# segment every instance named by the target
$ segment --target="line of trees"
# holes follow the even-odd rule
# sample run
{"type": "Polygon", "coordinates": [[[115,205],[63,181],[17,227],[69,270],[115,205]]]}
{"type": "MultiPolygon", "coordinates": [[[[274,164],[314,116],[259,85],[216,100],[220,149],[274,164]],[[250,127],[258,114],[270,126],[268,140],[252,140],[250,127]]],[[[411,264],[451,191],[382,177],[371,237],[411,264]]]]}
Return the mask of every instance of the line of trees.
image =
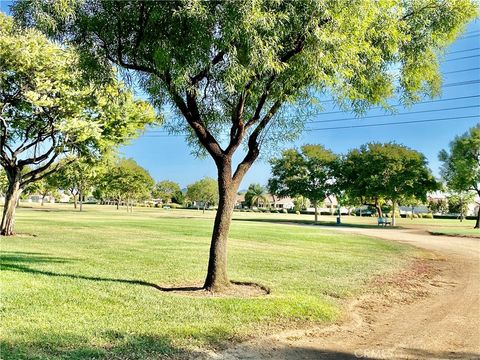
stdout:
{"type": "Polygon", "coordinates": [[[396,206],[400,203],[407,203],[412,200],[426,202],[428,192],[439,190],[439,185],[428,168],[426,159],[422,154],[405,146],[393,143],[368,143],[343,155],[337,155],[320,145],[306,145],[298,149],[289,149],[283,152],[281,157],[272,159],[272,177],[269,181],[269,188],[272,193],[281,196],[303,196],[311,201],[315,209],[315,221],[319,220],[317,214],[318,203],[322,201],[329,195],[335,195],[340,205],[368,205],[376,208],[379,217],[382,217],[382,205],[388,202],[392,205],[392,225],[395,225],[396,206]]]}

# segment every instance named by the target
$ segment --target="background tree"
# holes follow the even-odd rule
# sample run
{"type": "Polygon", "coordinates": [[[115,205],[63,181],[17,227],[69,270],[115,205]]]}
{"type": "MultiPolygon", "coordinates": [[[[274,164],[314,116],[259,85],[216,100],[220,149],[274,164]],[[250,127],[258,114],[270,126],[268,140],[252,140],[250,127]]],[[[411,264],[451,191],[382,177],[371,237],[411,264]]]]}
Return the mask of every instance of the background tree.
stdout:
{"type": "MultiPolygon", "coordinates": [[[[480,197],[480,125],[477,125],[461,136],[455,138],[450,144],[449,152],[442,150],[439,155],[439,159],[443,162],[441,173],[447,184],[448,188],[454,191],[459,192],[473,191],[480,197]]],[[[478,211],[475,228],[480,228],[480,211],[478,211]]]]}
{"type": "Polygon", "coordinates": [[[452,214],[458,214],[461,223],[467,214],[469,204],[474,201],[475,194],[471,192],[467,192],[463,191],[465,192],[460,192],[452,194],[448,197],[448,212],[452,214]]]}
{"type": "Polygon", "coordinates": [[[272,177],[269,181],[269,188],[271,192],[280,196],[302,196],[309,199],[312,203],[315,210],[315,222],[318,222],[318,206],[328,195],[333,193],[333,175],[334,165],[337,157],[334,153],[320,145],[303,145],[300,150],[290,149],[283,152],[281,158],[273,159],[270,162],[272,166],[272,177]]]}
{"type": "Polygon", "coordinates": [[[73,197],[74,208],[77,209],[77,200],[78,198],[79,211],[83,211],[83,203],[85,198],[90,192],[97,180],[106,169],[103,160],[93,160],[89,158],[77,158],[73,160],[67,158],[64,161],[68,162],[68,164],[63,166],[55,173],[49,176],[51,182],[58,187],[69,192],[73,197]]]}
{"type": "Polygon", "coordinates": [[[245,202],[248,207],[252,207],[255,206],[260,207],[260,204],[268,205],[269,204],[269,200],[268,195],[265,188],[256,182],[255,184],[250,184],[245,195],[245,202]]]}
{"type": "Polygon", "coordinates": [[[156,106],[170,105],[177,111],[168,124],[171,131],[185,133],[188,141],[195,149],[212,156],[218,170],[219,203],[213,231],[205,289],[220,290],[229,284],[226,266],[228,233],[238,188],[245,174],[259,156],[261,147],[271,139],[292,139],[298,135],[306,119],[288,104],[313,104],[312,99],[328,92],[340,106],[361,112],[373,104],[386,105],[385,99],[397,93],[406,103],[418,100],[423,93],[436,94],[440,87],[437,56],[463,29],[465,24],[477,14],[474,0],[445,1],[441,0],[353,2],[349,1],[325,2],[316,0],[278,1],[111,1],[93,0],[56,2],[54,6],[44,0],[25,0],[16,2],[13,13],[27,25],[38,27],[58,39],[74,43],[82,53],[87,70],[101,78],[107,63],[112,62],[122,68],[134,71],[140,85],[156,106]],[[238,163],[234,163],[234,153],[244,144],[247,151],[238,163]]]}
{"type": "Polygon", "coordinates": [[[8,187],[8,179],[5,171],[2,166],[1,168],[0,166],[0,193],[1,195],[5,195],[7,191],[8,187]]]}
{"type": "Polygon", "coordinates": [[[449,211],[449,207],[447,199],[429,199],[428,202],[427,206],[430,211],[435,214],[436,213],[445,214],[449,211]]]}
{"type": "Polygon", "coordinates": [[[185,196],[182,190],[179,190],[175,192],[172,197],[172,202],[180,205],[184,205],[185,201],[185,196]]]}
{"type": "Polygon", "coordinates": [[[424,155],[405,146],[393,143],[382,144],[376,143],[369,143],[351,151],[343,158],[337,170],[336,178],[338,187],[346,191],[349,196],[353,198],[361,199],[362,204],[374,206],[377,210],[379,218],[383,216],[381,205],[385,201],[392,201],[392,226],[395,226],[395,218],[396,206],[399,201],[413,198],[422,201],[426,201],[426,196],[429,191],[437,190],[439,186],[432,175],[424,155]]]}
{"type": "Polygon", "coordinates": [[[207,207],[218,203],[219,194],[218,191],[218,186],[217,182],[213,178],[206,177],[192,184],[187,186],[187,196],[190,201],[198,203],[197,204],[198,207],[200,203],[202,203],[203,213],[207,207]]]}
{"type": "Polygon", "coordinates": [[[158,182],[155,186],[153,190],[153,197],[155,198],[159,198],[161,199],[163,203],[170,203],[176,194],[178,197],[178,192],[182,192],[181,191],[179,184],[175,182],[167,180],[163,180],[163,181],[158,182]]]}
{"type": "Polygon", "coordinates": [[[122,200],[126,205],[128,211],[133,211],[133,203],[139,201],[151,198],[151,194],[154,187],[155,183],[148,171],[139,165],[132,159],[118,159],[111,168],[107,170],[101,182],[105,193],[106,193],[116,200],[117,206],[117,210],[122,200]]]}
{"type": "Polygon", "coordinates": [[[45,205],[44,204],[45,198],[48,196],[52,197],[58,194],[58,186],[56,182],[56,179],[50,174],[37,182],[38,184],[37,191],[38,193],[41,197],[41,206],[45,205]]]}
{"type": "Polygon", "coordinates": [[[132,93],[124,89],[122,85],[113,78],[104,85],[94,87],[83,80],[79,72],[78,56],[66,47],[50,42],[36,30],[24,30],[16,26],[10,17],[0,12],[0,164],[5,170],[9,181],[0,230],[0,235],[14,235],[14,218],[16,205],[20,194],[25,187],[57,170],[63,162],[58,161],[67,154],[75,154],[97,156],[107,148],[125,141],[132,136],[147,123],[154,122],[155,116],[153,110],[147,103],[134,101],[132,93]]]}

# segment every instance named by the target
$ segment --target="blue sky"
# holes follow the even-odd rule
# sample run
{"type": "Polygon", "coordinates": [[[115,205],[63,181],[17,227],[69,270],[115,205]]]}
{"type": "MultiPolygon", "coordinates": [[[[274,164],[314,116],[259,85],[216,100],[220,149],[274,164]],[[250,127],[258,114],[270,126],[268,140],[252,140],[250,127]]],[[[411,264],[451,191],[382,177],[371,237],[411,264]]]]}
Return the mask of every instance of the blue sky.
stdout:
{"type": "MultiPolygon", "coordinates": [[[[476,116],[471,118],[410,124],[355,128],[305,132],[292,146],[299,146],[306,143],[321,144],[337,153],[342,153],[368,142],[388,142],[392,141],[403,144],[424,153],[434,174],[438,176],[439,164],[437,157],[440,150],[447,147],[449,142],[457,135],[463,134],[471,127],[480,122],[480,43],[480,21],[476,20],[469,24],[464,33],[449,49],[441,66],[444,81],[441,96],[435,99],[440,101],[418,104],[408,109],[397,108],[398,112],[406,115],[383,116],[372,118],[345,120],[354,116],[350,113],[322,114],[310,119],[318,121],[338,120],[333,122],[311,124],[312,128],[344,126],[409,121],[476,116]],[[441,108],[464,108],[440,111],[441,108]],[[446,100],[460,97],[470,97],[456,100],[446,100]],[[471,84],[459,85],[466,82],[471,84]]],[[[205,176],[216,177],[216,168],[211,158],[199,159],[190,154],[190,150],[182,137],[151,137],[144,135],[121,148],[121,155],[134,158],[139,164],[147,169],[156,180],[169,179],[177,182],[183,187],[205,176]]],[[[269,164],[264,160],[259,160],[252,167],[245,177],[240,188],[245,188],[252,182],[266,184],[270,175],[269,164]]],[[[0,11],[8,12],[9,1],[0,1],[0,11]]],[[[386,113],[371,109],[365,116],[381,115],[386,113]]],[[[339,109],[326,106],[325,112],[336,111],[339,109]]]]}

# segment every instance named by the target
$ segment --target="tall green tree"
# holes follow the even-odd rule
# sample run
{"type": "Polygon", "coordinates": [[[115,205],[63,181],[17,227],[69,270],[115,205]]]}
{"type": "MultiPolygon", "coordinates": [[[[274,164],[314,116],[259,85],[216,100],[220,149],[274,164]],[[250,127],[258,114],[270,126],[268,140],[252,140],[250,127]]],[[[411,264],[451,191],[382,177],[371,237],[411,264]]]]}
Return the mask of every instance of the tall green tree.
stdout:
{"type": "Polygon", "coordinates": [[[320,145],[303,145],[300,150],[292,149],[287,150],[282,153],[282,157],[272,159],[270,162],[272,166],[272,177],[269,181],[269,188],[272,193],[281,196],[292,196],[290,197],[302,196],[309,199],[313,204],[315,211],[315,222],[318,222],[318,205],[329,195],[333,193],[333,185],[334,181],[333,174],[334,167],[337,157],[334,153],[320,145]]]}
{"type": "Polygon", "coordinates": [[[134,202],[150,199],[155,183],[149,172],[138,164],[132,159],[117,159],[110,168],[108,168],[103,177],[99,182],[99,186],[102,188],[102,192],[115,199],[117,204],[117,210],[121,202],[124,202],[128,211],[133,211],[133,206],[134,202]]]}
{"type": "Polygon", "coordinates": [[[466,216],[468,209],[468,205],[474,200],[475,194],[469,191],[462,191],[457,193],[451,194],[448,198],[448,212],[452,214],[458,214],[461,223],[466,216]]]}
{"type": "Polygon", "coordinates": [[[57,39],[74,43],[82,53],[86,69],[101,79],[110,62],[133,72],[139,84],[157,107],[167,105],[176,112],[168,124],[170,131],[184,133],[194,149],[211,156],[218,169],[219,204],[214,226],[205,289],[220,290],[229,285],[227,273],[227,241],[237,190],[244,176],[258,157],[262,146],[273,140],[295,138],[306,119],[290,105],[299,104],[317,107],[312,99],[323,99],[322,94],[328,93],[341,106],[360,112],[375,104],[386,105],[386,99],[397,93],[406,102],[416,101],[425,93],[432,95],[437,94],[441,84],[437,57],[463,30],[466,23],[476,15],[475,0],[430,0],[330,1],[308,0],[285,1],[265,0],[229,1],[135,1],[77,0],[48,2],[41,0],[19,0],[14,7],[14,14],[28,26],[36,26],[57,39]],[[234,161],[234,155],[243,144],[247,150],[238,163],[234,161]]]}
{"type": "Polygon", "coordinates": [[[379,218],[383,216],[381,207],[383,202],[388,201],[392,202],[392,226],[395,226],[395,207],[401,200],[416,199],[426,202],[427,193],[438,189],[439,185],[431,173],[424,155],[405,146],[393,143],[382,144],[378,143],[369,143],[351,151],[342,159],[336,173],[337,187],[343,190],[352,198],[360,199],[362,204],[376,207],[379,218]]]}
{"type": "MultiPolygon", "coordinates": [[[[471,191],[480,196],[480,125],[477,125],[461,136],[456,137],[450,144],[449,151],[443,150],[439,153],[439,158],[443,163],[441,170],[441,174],[447,184],[448,188],[460,193],[471,191]]],[[[477,214],[477,218],[475,228],[480,228],[480,209],[477,214]]]]}
{"type": "Polygon", "coordinates": [[[5,170],[9,183],[0,229],[1,235],[13,235],[15,210],[19,195],[26,186],[54,172],[64,163],[59,160],[68,155],[76,155],[97,157],[112,146],[122,143],[137,134],[137,130],[143,128],[145,124],[155,121],[156,117],[152,107],[146,102],[133,100],[133,94],[112,77],[108,83],[98,86],[85,82],[79,71],[79,57],[67,47],[50,42],[45,36],[32,29],[23,29],[15,25],[11,18],[0,12],[0,164],[5,170]]]}
{"type": "Polygon", "coordinates": [[[259,207],[261,203],[262,204],[269,204],[269,200],[268,195],[265,188],[259,184],[250,184],[245,195],[245,201],[248,207],[256,206],[259,207]]]}
{"type": "Polygon", "coordinates": [[[161,199],[163,203],[168,203],[172,202],[172,199],[177,195],[178,197],[178,192],[181,192],[181,189],[178,183],[171,181],[167,180],[163,180],[155,184],[153,192],[153,197],[161,199]]]}
{"type": "Polygon", "coordinates": [[[213,178],[206,177],[192,184],[187,186],[187,196],[190,201],[197,203],[197,205],[201,203],[203,208],[203,213],[205,210],[208,206],[217,204],[219,197],[218,186],[217,182],[213,178]]]}
{"type": "Polygon", "coordinates": [[[65,165],[60,167],[58,171],[49,176],[51,183],[65,191],[68,191],[73,198],[74,208],[77,209],[77,200],[78,198],[79,211],[83,211],[83,203],[86,196],[88,195],[92,188],[107,169],[105,164],[102,159],[96,160],[89,158],[76,158],[72,160],[67,158],[67,159],[62,160],[68,163],[65,165]]]}

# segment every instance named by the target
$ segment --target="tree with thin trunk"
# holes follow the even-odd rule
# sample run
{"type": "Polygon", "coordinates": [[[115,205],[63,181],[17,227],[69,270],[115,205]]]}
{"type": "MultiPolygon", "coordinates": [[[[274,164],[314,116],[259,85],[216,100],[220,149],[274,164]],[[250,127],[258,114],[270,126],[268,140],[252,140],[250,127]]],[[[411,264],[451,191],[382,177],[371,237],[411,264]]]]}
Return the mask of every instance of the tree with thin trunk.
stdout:
{"type": "Polygon", "coordinates": [[[386,105],[386,99],[398,93],[407,102],[419,100],[424,93],[437,94],[441,84],[437,59],[438,53],[455,39],[463,30],[466,23],[477,14],[474,0],[366,1],[348,1],[328,2],[313,0],[279,1],[262,0],[256,1],[113,1],[93,0],[48,2],[41,0],[19,0],[13,7],[14,14],[28,26],[36,26],[54,38],[75,44],[82,54],[87,72],[99,80],[109,62],[129,71],[158,108],[174,109],[175,116],[170,117],[167,129],[172,132],[184,134],[195,151],[211,156],[217,167],[220,198],[212,236],[207,275],[203,286],[209,290],[220,290],[230,284],[227,274],[227,240],[236,196],[240,183],[266,144],[295,138],[301,131],[306,118],[304,113],[319,110],[323,93],[328,93],[340,105],[360,113],[372,105],[386,105]],[[238,163],[234,161],[237,149],[245,149],[238,163]]]}
{"type": "Polygon", "coordinates": [[[187,186],[187,196],[191,201],[196,202],[198,207],[202,203],[203,213],[207,207],[217,204],[219,200],[219,194],[217,182],[213,178],[206,177],[194,183],[187,186]]]}
{"type": "Polygon", "coordinates": [[[405,146],[393,143],[382,144],[378,143],[369,143],[357,149],[352,150],[342,158],[337,166],[335,177],[336,181],[336,187],[344,191],[351,198],[361,199],[361,204],[375,206],[379,217],[383,216],[381,206],[382,202],[391,201],[393,210],[392,226],[395,226],[395,208],[402,199],[414,199],[426,201],[427,192],[438,190],[439,186],[429,169],[424,155],[405,146]]]}
{"type": "MultiPolygon", "coordinates": [[[[480,125],[477,125],[461,136],[456,137],[450,144],[449,152],[442,150],[439,155],[439,158],[443,163],[441,171],[442,176],[446,182],[449,189],[453,190],[459,193],[472,191],[480,198],[480,125]]],[[[476,220],[475,228],[480,229],[480,206],[476,220]]]]}
{"type": "Polygon", "coordinates": [[[24,188],[56,171],[63,163],[59,160],[69,154],[79,154],[98,156],[107,148],[125,141],[136,133],[139,127],[154,120],[156,115],[150,105],[144,102],[134,102],[132,93],[124,88],[121,83],[114,79],[104,86],[93,86],[83,80],[79,71],[79,57],[67,47],[58,45],[50,41],[36,30],[19,28],[11,18],[0,12],[0,164],[5,170],[9,183],[0,228],[0,235],[13,235],[16,206],[20,195],[24,188]]]}
{"type": "Polygon", "coordinates": [[[280,158],[273,158],[270,162],[272,166],[272,177],[269,181],[269,188],[272,193],[281,196],[302,196],[309,199],[313,205],[315,214],[314,217],[316,223],[318,220],[318,206],[320,202],[324,201],[326,197],[333,193],[333,173],[334,167],[337,157],[334,153],[320,145],[303,145],[300,150],[293,149],[285,150],[280,158]]]}
{"type": "Polygon", "coordinates": [[[179,184],[175,182],[167,180],[163,180],[155,184],[152,194],[154,198],[161,199],[162,203],[167,204],[172,202],[172,198],[181,191],[179,184]]]}

